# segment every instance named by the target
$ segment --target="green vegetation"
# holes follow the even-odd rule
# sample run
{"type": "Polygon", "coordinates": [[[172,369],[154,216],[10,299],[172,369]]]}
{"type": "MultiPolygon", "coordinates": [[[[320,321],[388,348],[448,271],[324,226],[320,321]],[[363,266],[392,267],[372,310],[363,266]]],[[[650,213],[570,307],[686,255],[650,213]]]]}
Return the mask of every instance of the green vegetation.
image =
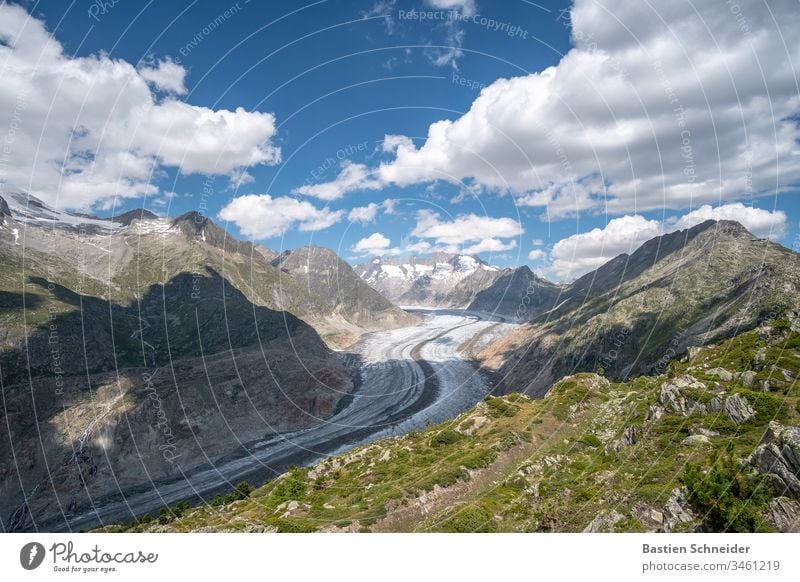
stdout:
{"type": "Polygon", "coordinates": [[[764,479],[748,468],[743,466],[734,459],[732,442],[724,454],[712,458],[710,467],[706,473],[700,465],[688,463],[681,478],[688,491],[688,500],[698,515],[704,530],[712,532],[748,532],[767,531],[768,528],[761,517],[760,513],[769,497],[770,490],[764,479]]]}

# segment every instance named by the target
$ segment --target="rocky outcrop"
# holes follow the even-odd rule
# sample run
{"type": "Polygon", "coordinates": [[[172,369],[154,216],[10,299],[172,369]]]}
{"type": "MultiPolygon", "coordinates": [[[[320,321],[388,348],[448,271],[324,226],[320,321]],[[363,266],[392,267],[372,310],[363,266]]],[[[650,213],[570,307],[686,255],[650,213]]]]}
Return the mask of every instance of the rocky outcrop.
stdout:
{"type": "Polygon", "coordinates": [[[697,388],[706,388],[703,384],[691,376],[685,375],[670,381],[665,382],[662,386],[659,398],[660,404],[667,410],[686,417],[696,414],[703,415],[707,413],[707,409],[705,405],[693,399],[684,393],[684,388],[688,387],[697,388]]]}
{"type": "Polygon", "coordinates": [[[752,407],[744,396],[736,394],[726,398],[723,407],[724,411],[732,421],[738,425],[740,425],[755,416],[756,412],[752,407]]]}
{"type": "Polygon", "coordinates": [[[800,502],[784,497],[779,497],[772,500],[769,505],[769,509],[766,516],[767,521],[779,532],[788,533],[796,533],[800,532],[800,502]]]}
{"type": "Polygon", "coordinates": [[[614,532],[614,526],[625,517],[614,509],[609,511],[605,511],[595,516],[595,517],[586,527],[583,531],[583,533],[601,533],[614,532]]]}
{"type": "Polygon", "coordinates": [[[668,533],[673,531],[681,525],[693,522],[697,518],[690,507],[687,498],[688,491],[685,486],[673,489],[663,511],[663,531],[668,533]]]}
{"type": "Polygon", "coordinates": [[[749,458],[749,462],[758,472],[769,476],[776,486],[794,498],[800,498],[800,427],[785,426],[773,420],[769,426],[762,439],[761,443],[749,458]]]}

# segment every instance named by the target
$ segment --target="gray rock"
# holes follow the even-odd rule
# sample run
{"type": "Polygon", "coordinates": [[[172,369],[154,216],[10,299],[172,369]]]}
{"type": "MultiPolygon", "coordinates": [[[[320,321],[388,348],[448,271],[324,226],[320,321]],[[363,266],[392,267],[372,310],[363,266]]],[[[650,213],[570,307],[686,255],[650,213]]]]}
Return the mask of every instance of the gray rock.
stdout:
{"type": "Polygon", "coordinates": [[[760,473],[772,476],[777,484],[781,485],[786,493],[796,498],[800,498],[800,427],[785,426],[772,420],[762,439],[761,443],[751,455],[747,461],[760,473]]]}
{"type": "Polygon", "coordinates": [[[743,385],[747,388],[753,388],[755,384],[756,376],[756,372],[752,371],[753,370],[748,370],[743,373],[741,377],[743,385]]]}
{"type": "Polygon", "coordinates": [[[649,406],[646,416],[645,420],[653,422],[661,419],[667,413],[663,406],[656,404],[649,406]]]}
{"type": "Polygon", "coordinates": [[[624,516],[615,510],[605,511],[598,514],[595,517],[582,532],[586,533],[613,532],[616,524],[624,518],[624,516]]]}
{"type": "Polygon", "coordinates": [[[694,434],[696,435],[691,435],[682,440],[680,444],[687,446],[692,446],[712,444],[708,436],[700,434],[694,434]]]}
{"type": "Polygon", "coordinates": [[[639,438],[639,432],[638,428],[634,425],[630,425],[624,429],[621,439],[621,444],[625,446],[630,446],[634,445],[638,442],[639,438]]]}
{"type": "Polygon", "coordinates": [[[737,394],[728,397],[725,401],[724,406],[724,411],[733,422],[739,425],[751,418],[757,413],[755,411],[750,405],[746,398],[743,396],[737,394]]]}
{"type": "Polygon", "coordinates": [[[784,497],[779,497],[770,501],[769,508],[766,516],[767,520],[777,531],[785,533],[796,533],[800,532],[800,502],[784,497]]]}
{"type": "Polygon", "coordinates": [[[720,397],[714,396],[711,400],[709,404],[709,408],[711,412],[715,412],[716,413],[722,411],[723,407],[723,402],[720,397]]]}
{"type": "Polygon", "coordinates": [[[717,368],[708,369],[707,373],[714,376],[718,377],[721,381],[728,382],[734,379],[734,375],[726,369],[717,367],[717,368]]]}
{"type": "Polygon", "coordinates": [[[696,518],[688,503],[687,498],[687,487],[679,487],[672,490],[671,494],[663,510],[663,532],[673,532],[678,525],[691,522],[696,518]]]}
{"type": "Polygon", "coordinates": [[[719,432],[701,427],[693,427],[689,430],[691,435],[700,435],[708,437],[712,437],[719,436],[719,432]]]}
{"type": "MultiPolygon", "coordinates": [[[[682,386],[677,385],[679,378],[672,382],[665,382],[662,386],[659,398],[659,401],[666,409],[683,416],[689,416],[693,414],[706,415],[707,411],[706,407],[702,404],[685,395],[681,388],[689,385],[683,381],[682,386]]],[[[700,382],[698,387],[704,387],[700,382]]]]}

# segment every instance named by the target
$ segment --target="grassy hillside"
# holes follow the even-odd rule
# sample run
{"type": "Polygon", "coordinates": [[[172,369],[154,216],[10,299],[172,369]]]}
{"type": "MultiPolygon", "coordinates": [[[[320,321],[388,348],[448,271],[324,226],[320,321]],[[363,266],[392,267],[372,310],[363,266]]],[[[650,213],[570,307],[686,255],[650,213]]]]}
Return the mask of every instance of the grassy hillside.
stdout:
{"type": "MultiPolygon", "coordinates": [[[[160,516],[147,516],[129,525],[108,527],[108,531],[478,531],[765,531],[797,527],[800,505],[778,475],[780,467],[760,468],[750,457],[780,427],[800,426],[800,317],[793,311],[734,338],[693,352],[691,360],[671,363],[664,374],[615,384],[596,374],[580,374],[560,380],[541,401],[516,394],[489,398],[455,420],[419,432],[367,445],[309,468],[297,468],[252,492],[247,485],[202,507],[165,508],[160,516]]],[[[785,445],[798,453],[800,440],[785,445]]]]}

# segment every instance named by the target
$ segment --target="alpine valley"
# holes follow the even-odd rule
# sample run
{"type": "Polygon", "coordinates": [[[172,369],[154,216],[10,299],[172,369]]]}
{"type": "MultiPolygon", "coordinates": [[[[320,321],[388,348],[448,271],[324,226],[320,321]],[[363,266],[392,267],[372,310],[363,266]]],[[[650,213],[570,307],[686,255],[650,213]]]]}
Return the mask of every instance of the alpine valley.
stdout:
{"type": "Polygon", "coordinates": [[[737,222],[711,220],[655,238],[570,283],[551,283],[526,267],[499,268],[474,255],[441,253],[373,259],[353,267],[326,247],[308,246],[278,252],[234,236],[197,211],[169,219],[141,209],[106,218],[60,211],[18,191],[0,199],[0,297],[4,439],[0,440],[0,518],[4,531],[400,531],[797,531],[800,527],[800,254],[752,234],[737,222]]]}

